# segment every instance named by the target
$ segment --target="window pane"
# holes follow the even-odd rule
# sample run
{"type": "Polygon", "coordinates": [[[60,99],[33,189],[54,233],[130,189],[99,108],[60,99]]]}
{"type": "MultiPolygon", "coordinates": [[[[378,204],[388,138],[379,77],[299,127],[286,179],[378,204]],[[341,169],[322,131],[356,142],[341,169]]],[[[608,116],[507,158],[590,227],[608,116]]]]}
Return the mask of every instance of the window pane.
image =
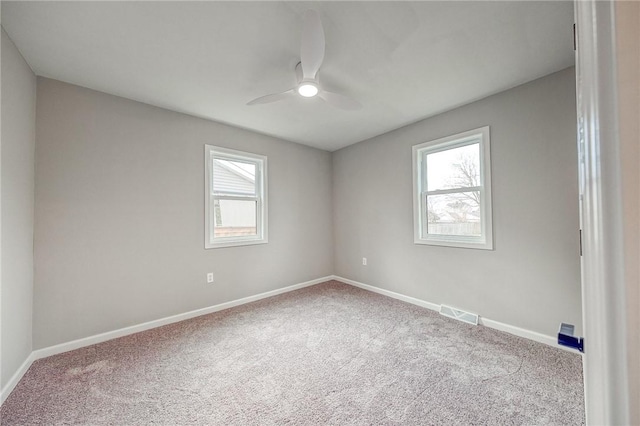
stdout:
{"type": "Polygon", "coordinates": [[[480,193],[481,192],[477,191],[436,195],[427,196],[427,211],[428,215],[427,226],[427,234],[447,235],[468,236],[481,236],[481,228],[480,193]]]}
{"type": "Polygon", "coordinates": [[[214,193],[245,195],[256,195],[256,185],[255,180],[256,168],[256,164],[247,163],[238,161],[232,161],[218,158],[214,158],[213,163],[213,189],[214,193]]]}
{"type": "Polygon", "coordinates": [[[227,200],[223,199],[214,201],[214,238],[227,237],[252,236],[257,235],[257,201],[253,200],[227,200]]]}
{"type": "Polygon", "coordinates": [[[479,143],[464,146],[430,154],[427,155],[427,190],[430,191],[454,188],[480,186],[479,143]]]}

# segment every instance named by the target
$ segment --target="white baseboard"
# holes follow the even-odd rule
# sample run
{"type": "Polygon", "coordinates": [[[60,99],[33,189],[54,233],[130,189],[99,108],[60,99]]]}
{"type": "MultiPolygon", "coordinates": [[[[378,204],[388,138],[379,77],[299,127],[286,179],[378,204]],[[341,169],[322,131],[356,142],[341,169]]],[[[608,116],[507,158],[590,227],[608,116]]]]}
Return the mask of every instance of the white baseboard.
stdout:
{"type": "MultiPolygon", "coordinates": [[[[558,348],[574,353],[580,353],[575,350],[557,344],[556,338],[536,332],[482,317],[480,317],[479,324],[498,330],[545,344],[553,347],[558,348]]],[[[332,279],[366,290],[380,294],[409,303],[436,311],[440,311],[440,305],[384,289],[373,286],[349,279],[334,275],[332,279]]]]}
{"type": "Polygon", "coordinates": [[[314,285],[331,280],[333,276],[328,276],[297,284],[239,299],[163,318],[91,336],[56,345],[36,350],[33,353],[35,359],[39,359],[88,346],[132,334],[185,320],[249,303],[314,285]]]}
{"type": "MultiPolygon", "coordinates": [[[[366,290],[439,312],[440,305],[338,276],[331,275],[251,296],[172,316],[159,319],[128,327],[83,338],[33,351],[24,362],[1,391],[0,396],[0,405],[4,402],[34,361],[43,358],[103,342],[147,330],[234,307],[318,284],[327,281],[334,280],[366,290]]],[[[481,317],[480,324],[492,328],[552,346],[570,351],[575,353],[576,351],[557,345],[556,338],[481,317]]]]}
{"type": "Polygon", "coordinates": [[[1,391],[0,396],[0,405],[3,403],[35,360],[81,348],[143,331],[219,311],[278,295],[332,280],[334,276],[327,276],[247,297],[192,311],[115,330],[36,350],[31,353],[1,391]]]}
{"type": "Polygon", "coordinates": [[[557,338],[533,331],[521,328],[486,318],[480,317],[479,324],[483,325],[487,327],[502,331],[521,337],[542,343],[574,353],[580,353],[575,350],[557,344],[557,338]]]}
{"type": "Polygon", "coordinates": [[[2,404],[14,389],[18,383],[20,381],[31,365],[36,359],[32,351],[29,355],[1,390],[0,393],[0,405],[2,404]]]}
{"type": "Polygon", "coordinates": [[[362,289],[387,296],[396,299],[432,310],[439,311],[440,305],[436,304],[412,297],[373,286],[338,276],[334,276],[333,279],[362,289]]]}

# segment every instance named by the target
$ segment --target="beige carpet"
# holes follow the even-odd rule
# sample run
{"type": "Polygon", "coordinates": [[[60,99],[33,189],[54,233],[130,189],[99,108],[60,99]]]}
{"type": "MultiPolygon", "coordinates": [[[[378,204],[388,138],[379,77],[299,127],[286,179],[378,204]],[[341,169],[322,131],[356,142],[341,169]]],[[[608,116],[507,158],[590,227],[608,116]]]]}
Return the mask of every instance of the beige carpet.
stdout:
{"type": "Polygon", "coordinates": [[[133,425],[142,424],[169,425],[382,424],[485,425],[584,424],[581,356],[480,326],[472,326],[442,317],[434,312],[336,282],[330,282],[261,301],[36,361],[3,405],[0,414],[1,425],[133,425]]]}

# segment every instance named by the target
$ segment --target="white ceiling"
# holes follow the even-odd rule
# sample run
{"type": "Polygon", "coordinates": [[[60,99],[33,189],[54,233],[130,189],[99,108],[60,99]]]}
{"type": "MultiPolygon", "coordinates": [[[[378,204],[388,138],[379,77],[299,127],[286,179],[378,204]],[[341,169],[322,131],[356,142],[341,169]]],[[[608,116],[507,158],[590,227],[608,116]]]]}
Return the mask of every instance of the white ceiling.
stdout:
{"type": "Polygon", "coordinates": [[[572,2],[479,2],[45,2],[2,2],[2,24],[36,74],[263,133],[331,151],[383,133],[573,65],[572,2]],[[339,111],[317,99],[295,98],[273,104],[246,106],[247,102],[259,96],[292,88],[295,81],[294,68],[299,59],[302,14],[309,8],[318,10],[323,22],[327,43],[324,63],[319,75],[324,88],[351,96],[364,104],[361,111],[339,111]]]}

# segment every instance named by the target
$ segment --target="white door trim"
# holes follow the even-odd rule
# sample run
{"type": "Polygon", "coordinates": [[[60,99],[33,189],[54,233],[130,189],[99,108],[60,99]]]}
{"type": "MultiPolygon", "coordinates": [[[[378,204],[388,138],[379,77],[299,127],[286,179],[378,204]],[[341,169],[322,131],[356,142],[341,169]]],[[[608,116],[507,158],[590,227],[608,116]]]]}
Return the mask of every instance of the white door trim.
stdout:
{"type": "Polygon", "coordinates": [[[586,414],[587,424],[595,425],[614,424],[629,424],[628,366],[627,362],[623,230],[620,143],[618,129],[614,4],[609,1],[575,1],[577,45],[576,65],[579,169],[580,173],[581,219],[583,252],[582,263],[582,296],[585,345],[584,369],[586,414]]]}

